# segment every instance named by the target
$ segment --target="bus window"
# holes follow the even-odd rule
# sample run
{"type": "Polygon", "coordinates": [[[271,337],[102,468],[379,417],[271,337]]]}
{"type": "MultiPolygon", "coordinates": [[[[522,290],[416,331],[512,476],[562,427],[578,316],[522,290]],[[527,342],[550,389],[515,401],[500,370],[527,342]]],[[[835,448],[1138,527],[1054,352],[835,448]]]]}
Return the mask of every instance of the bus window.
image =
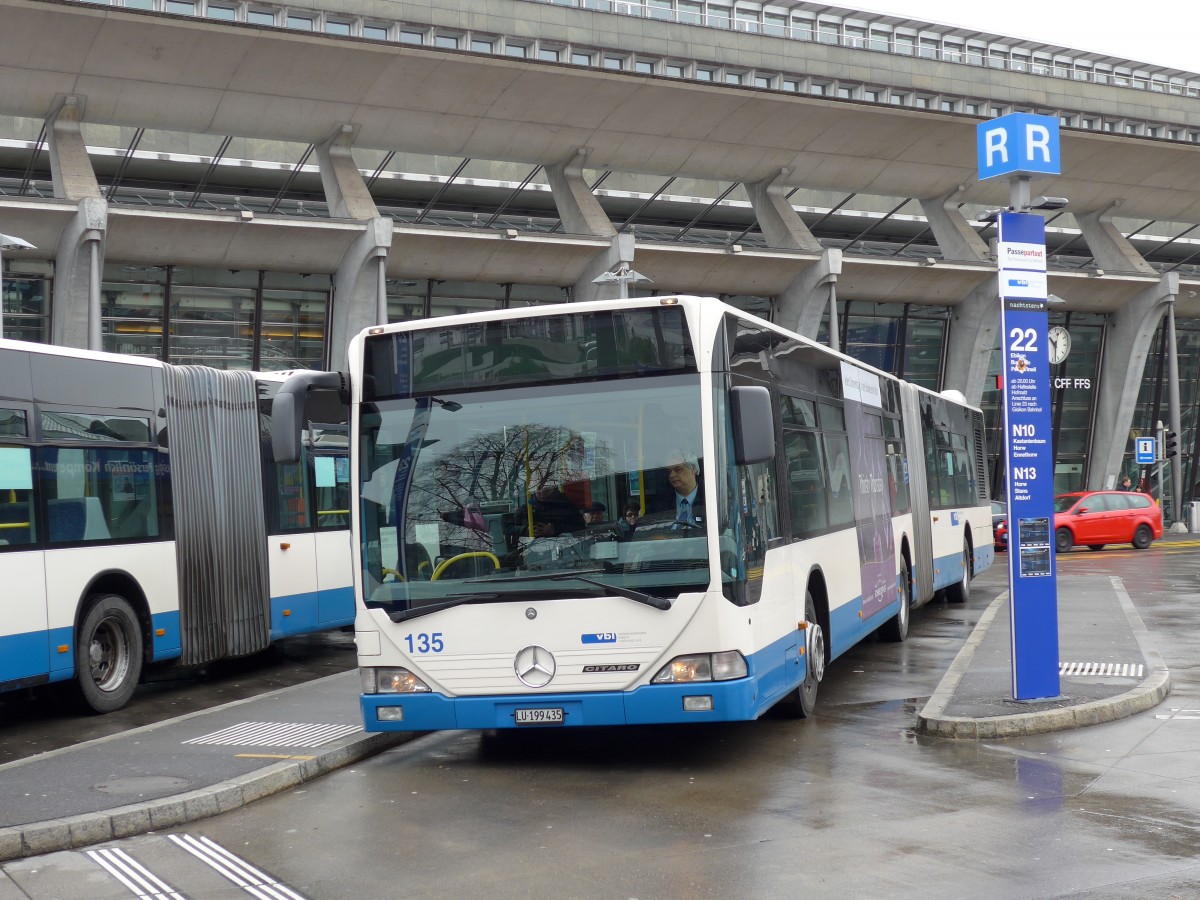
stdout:
{"type": "Polygon", "coordinates": [[[25,411],[8,408],[0,407],[0,437],[23,438],[29,436],[25,411]]]}
{"type": "Polygon", "coordinates": [[[787,464],[788,492],[792,524],[793,537],[807,537],[824,532],[828,526],[826,506],[826,488],[817,435],[813,433],[787,431],[784,437],[784,448],[787,464]]]}
{"type": "Polygon", "coordinates": [[[266,517],[268,533],[275,534],[308,529],[310,525],[303,463],[276,464],[270,461],[264,468],[263,486],[266,494],[266,517]]]}
{"type": "Polygon", "coordinates": [[[153,450],[98,448],[50,448],[45,451],[42,477],[46,493],[47,537],[49,544],[68,544],[121,538],[127,540],[157,537],[160,531],[153,450]]]}
{"type": "Polygon", "coordinates": [[[32,469],[30,448],[26,447],[0,447],[0,549],[9,546],[21,546],[33,543],[36,532],[32,496],[32,469]]]}
{"type": "Polygon", "coordinates": [[[312,455],[314,493],[316,502],[316,528],[321,529],[344,529],[349,527],[349,505],[350,501],[349,480],[349,461],[345,455],[312,455]]]}
{"type": "Polygon", "coordinates": [[[853,497],[851,487],[849,441],[845,435],[833,434],[824,434],[823,439],[827,469],[828,501],[829,524],[833,527],[838,527],[853,524],[854,520],[853,497]]]}

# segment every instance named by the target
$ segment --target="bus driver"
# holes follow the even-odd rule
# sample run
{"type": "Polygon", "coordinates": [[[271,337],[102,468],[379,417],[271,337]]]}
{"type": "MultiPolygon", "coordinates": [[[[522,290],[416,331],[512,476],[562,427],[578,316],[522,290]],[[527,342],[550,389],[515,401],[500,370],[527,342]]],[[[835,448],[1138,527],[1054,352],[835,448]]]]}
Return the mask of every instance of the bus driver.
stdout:
{"type": "Polygon", "coordinates": [[[666,512],[671,514],[675,522],[684,525],[702,526],[704,522],[704,494],[703,487],[699,480],[699,464],[695,455],[683,450],[678,450],[669,454],[665,462],[665,469],[668,480],[674,490],[673,496],[656,502],[654,511],[661,513],[666,512]]]}

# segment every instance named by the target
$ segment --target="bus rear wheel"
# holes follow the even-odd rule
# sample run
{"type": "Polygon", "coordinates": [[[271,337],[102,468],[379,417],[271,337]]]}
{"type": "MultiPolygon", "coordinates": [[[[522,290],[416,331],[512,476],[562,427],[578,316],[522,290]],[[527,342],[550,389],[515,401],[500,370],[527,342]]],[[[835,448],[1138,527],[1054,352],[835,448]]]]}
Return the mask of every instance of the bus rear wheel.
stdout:
{"type": "Polygon", "coordinates": [[[95,597],[82,620],[77,638],[75,656],[76,679],[81,700],[88,709],[97,713],[112,712],[124,706],[131,697],[140,678],[143,660],[143,639],[137,616],[128,602],[118,595],[108,594],[95,597]]]}
{"type": "Polygon", "coordinates": [[[879,633],[883,640],[889,642],[903,642],[907,637],[909,630],[912,601],[912,584],[910,564],[906,558],[902,558],[900,577],[900,608],[895,616],[881,627],[879,633]]]}
{"type": "Polygon", "coordinates": [[[969,542],[965,541],[962,554],[963,575],[960,581],[946,588],[945,595],[948,601],[954,603],[964,603],[969,600],[971,591],[972,569],[972,554],[969,542]]]}

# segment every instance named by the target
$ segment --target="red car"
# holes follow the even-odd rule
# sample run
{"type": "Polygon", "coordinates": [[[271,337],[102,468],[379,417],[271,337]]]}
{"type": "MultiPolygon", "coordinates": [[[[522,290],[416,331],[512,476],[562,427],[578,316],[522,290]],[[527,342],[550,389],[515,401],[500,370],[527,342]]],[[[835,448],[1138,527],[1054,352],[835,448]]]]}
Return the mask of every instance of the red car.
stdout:
{"type": "Polygon", "coordinates": [[[1136,492],[1102,491],[1089,491],[1063,494],[1055,497],[1055,545],[1058,553],[1069,551],[1075,545],[1086,545],[1092,550],[1099,550],[1109,543],[1131,543],[1135,549],[1146,549],[1163,534],[1162,512],[1150,495],[1136,492]]]}

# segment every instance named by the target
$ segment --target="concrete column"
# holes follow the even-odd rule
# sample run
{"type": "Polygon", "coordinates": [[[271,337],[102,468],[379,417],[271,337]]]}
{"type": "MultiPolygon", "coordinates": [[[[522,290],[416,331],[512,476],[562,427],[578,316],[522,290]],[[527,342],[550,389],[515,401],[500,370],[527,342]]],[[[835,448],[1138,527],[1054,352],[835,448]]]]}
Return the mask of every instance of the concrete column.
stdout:
{"type": "Polygon", "coordinates": [[[772,248],[799,250],[820,254],[824,249],[791,205],[786,196],[786,186],[780,182],[791,172],[789,168],[782,168],[774,175],[759,182],[743,183],[768,246],[772,248]]]}
{"type": "Polygon", "coordinates": [[[1096,412],[1089,453],[1088,489],[1103,489],[1114,485],[1125,453],[1129,448],[1129,435],[1151,342],[1161,318],[1178,293],[1178,273],[1167,273],[1155,284],[1148,286],[1120,309],[1110,315],[1106,323],[1096,403],[1096,412]]]}
{"type": "Polygon", "coordinates": [[[837,279],[842,271],[842,251],[836,248],[822,250],[820,259],[793,279],[777,299],[775,321],[781,326],[813,339],[817,337],[821,322],[827,312],[837,279]]]}
{"type": "MultiPolygon", "coordinates": [[[[617,299],[620,297],[620,285],[616,283],[594,284],[592,280],[606,272],[612,271],[619,265],[623,263],[632,268],[635,252],[634,236],[630,234],[616,234],[608,248],[593,259],[575,283],[573,289],[573,299],[577,302],[617,299]]],[[[636,288],[630,284],[628,295],[632,296],[636,288]]]]}
{"type": "Polygon", "coordinates": [[[1099,269],[1110,272],[1135,273],[1155,276],[1157,272],[1136,250],[1111,222],[1115,206],[1098,212],[1075,214],[1076,221],[1099,269]]]}
{"type": "Polygon", "coordinates": [[[62,231],[56,250],[54,283],[51,310],[51,343],[58,346],[101,350],[100,325],[101,308],[100,294],[104,257],[104,245],[107,223],[107,201],[97,198],[85,198],[79,201],[78,210],[62,231]]]}
{"type": "Polygon", "coordinates": [[[54,192],[55,197],[76,201],[88,198],[102,198],[94,171],[89,160],[81,131],[81,106],[79,97],[67,96],[63,102],[47,119],[47,147],[50,159],[54,192]]]}
{"type": "Polygon", "coordinates": [[[616,235],[616,230],[610,219],[586,184],[582,171],[587,155],[586,148],[580,148],[567,160],[544,168],[559,215],[566,234],[612,237],[616,235]]]}
{"type": "Polygon", "coordinates": [[[956,306],[952,308],[947,336],[947,347],[942,388],[960,390],[971,405],[980,406],[992,352],[997,345],[1000,322],[1000,305],[997,276],[991,272],[956,306]]]}
{"type": "Polygon", "coordinates": [[[386,323],[380,319],[386,316],[386,284],[380,273],[381,259],[385,261],[392,242],[393,222],[390,218],[378,217],[366,223],[363,233],[346,251],[334,276],[334,291],[328,342],[329,368],[336,370],[345,369],[348,343],[351,338],[366,327],[386,323]]]}
{"type": "Polygon", "coordinates": [[[331,217],[365,220],[376,219],[379,214],[369,191],[353,158],[352,147],[356,131],[353,125],[344,124],[330,137],[315,148],[323,187],[331,217]]]}
{"type": "Polygon", "coordinates": [[[920,199],[921,206],[944,259],[960,261],[988,261],[990,257],[989,248],[958,208],[956,201],[964,186],[959,186],[952,191],[937,197],[920,199]]]}

